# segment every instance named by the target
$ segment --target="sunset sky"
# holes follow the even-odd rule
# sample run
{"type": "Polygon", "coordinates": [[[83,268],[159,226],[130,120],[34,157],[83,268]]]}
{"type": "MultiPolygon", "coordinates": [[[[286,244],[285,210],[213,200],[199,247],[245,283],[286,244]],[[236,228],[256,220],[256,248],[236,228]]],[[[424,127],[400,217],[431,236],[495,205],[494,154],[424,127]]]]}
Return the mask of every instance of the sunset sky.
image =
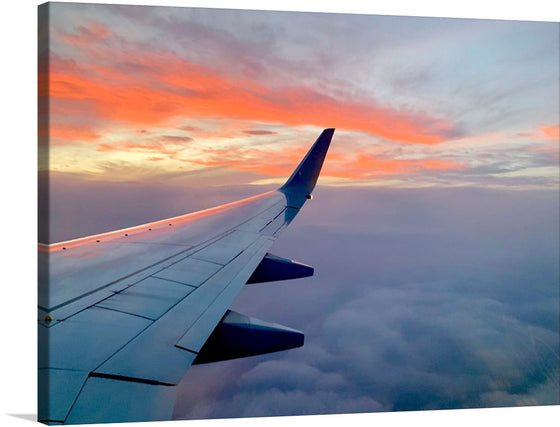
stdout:
{"type": "Polygon", "coordinates": [[[50,47],[39,52],[41,100],[50,102],[49,121],[39,116],[39,142],[40,168],[39,197],[50,199],[39,212],[41,242],[55,242],[149,222],[225,203],[272,189],[285,180],[324,127],[337,128],[314,196],[273,247],[273,253],[315,266],[314,278],[245,287],[233,305],[233,310],[305,331],[305,346],[291,351],[191,368],[180,386],[174,417],[185,419],[559,404],[560,209],[559,204],[560,27],[559,23],[299,13],[54,3],[50,8],[50,47]]]}
{"type": "Polygon", "coordinates": [[[338,130],[320,183],[334,185],[368,185],[397,187],[468,186],[523,188],[550,188],[558,185],[559,91],[559,26],[553,23],[274,12],[72,4],[53,3],[50,18],[50,50],[41,52],[40,65],[49,57],[51,74],[39,73],[49,83],[50,127],[39,126],[40,144],[51,143],[49,170],[103,181],[195,179],[202,184],[279,184],[291,171],[320,131],[327,126],[338,130]]]}

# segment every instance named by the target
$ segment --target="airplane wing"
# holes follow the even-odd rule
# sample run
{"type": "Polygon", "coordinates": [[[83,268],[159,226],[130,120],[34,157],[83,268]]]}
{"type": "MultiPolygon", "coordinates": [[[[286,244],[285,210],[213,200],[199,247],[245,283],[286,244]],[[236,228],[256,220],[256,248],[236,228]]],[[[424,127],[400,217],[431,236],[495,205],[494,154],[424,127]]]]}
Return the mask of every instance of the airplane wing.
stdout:
{"type": "Polygon", "coordinates": [[[279,234],[296,216],[306,200],[310,198],[335,129],[325,129],[286,183],[277,190],[207,210],[120,230],[49,245],[39,245],[39,301],[38,314],[39,360],[39,397],[38,420],[48,424],[67,424],[161,420],[171,419],[175,400],[177,385],[191,365],[267,353],[303,346],[303,335],[300,331],[248,317],[230,310],[230,306],[245,284],[310,276],[314,273],[311,267],[272,255],[268,251],[279,234]]]}

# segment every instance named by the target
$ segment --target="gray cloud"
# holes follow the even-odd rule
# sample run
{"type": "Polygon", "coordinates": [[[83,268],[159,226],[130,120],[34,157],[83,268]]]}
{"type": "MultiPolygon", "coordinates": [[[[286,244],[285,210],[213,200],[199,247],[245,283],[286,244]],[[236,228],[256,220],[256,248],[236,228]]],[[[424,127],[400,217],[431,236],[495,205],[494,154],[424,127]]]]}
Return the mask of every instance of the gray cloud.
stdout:
{"type": "Polygon", "coordinates": [[[265,135],[270,135],[277,134],[277,132],[270,131],[264,130],[245,130],[243,131],[245,134],[252,135],[258,135],[256,136],[265,135]]]}
{"type": "Polygon", "coordinates": [[[177,143],[187,143],[193,141],[193,138],[185,136],[171,135],[163,135],[159,137],[159,138],[164,141],[168,142],[177,143]]]}

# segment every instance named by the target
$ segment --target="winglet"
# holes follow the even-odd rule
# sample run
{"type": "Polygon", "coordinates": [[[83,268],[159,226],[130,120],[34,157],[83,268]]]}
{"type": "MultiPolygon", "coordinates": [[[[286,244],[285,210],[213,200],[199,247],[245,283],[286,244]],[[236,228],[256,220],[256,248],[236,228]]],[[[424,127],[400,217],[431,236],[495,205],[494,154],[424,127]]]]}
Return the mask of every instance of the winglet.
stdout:
{"type": "Polygon", "coordinates": [[[290,193],[293,195],[302,196],[309,199],[311,194],[315,186],[317,180],[333,135],[335,130],[334,128],[330,128],[323,131],[299,165],[286,182],[279,190],[286,194],[290,193]]]}

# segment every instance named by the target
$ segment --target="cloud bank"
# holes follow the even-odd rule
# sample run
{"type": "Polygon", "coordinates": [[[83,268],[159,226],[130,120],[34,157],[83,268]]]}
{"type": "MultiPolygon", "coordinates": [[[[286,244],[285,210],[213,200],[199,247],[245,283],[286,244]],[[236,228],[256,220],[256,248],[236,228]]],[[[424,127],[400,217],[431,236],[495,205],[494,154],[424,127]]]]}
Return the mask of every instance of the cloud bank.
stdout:
{"type": "MultiPolygon", "coordinates": [[[[314,265],[315,277],[301,280],[246,286],[231,308],[242,313],[303,330],[307,337],[303,348],[269,355],[193,367],[181,384],[175,418],[199,418],[260,416],[559,404],[559,255],[558,230],[559,203],[557,191],[520,191],[471,189],[393,189],[317,187],[315,196],[271,249],[273,253],[314,265]]],[[[127,226],[203,208],[255,194],[255,187],[186,187],[169,182],[151,184],[125,183],[108,185],[94,181],[77,180],[52,193],[51,237],[53,241],[127,226]]]]}
{"type": "Polygon", "coordinates": [[[559,404],[558,288],[558,197],[551,192],[520,192],[468,190],[337,190],[320,188],[314,200],[275,245],[272,252],[316,266],[314,279],[246,287],[232,309],[306,331],[305,347],[287,352],[193,368],[182,384],[175,414],[177,418],[260,416],[559,404]]]}

